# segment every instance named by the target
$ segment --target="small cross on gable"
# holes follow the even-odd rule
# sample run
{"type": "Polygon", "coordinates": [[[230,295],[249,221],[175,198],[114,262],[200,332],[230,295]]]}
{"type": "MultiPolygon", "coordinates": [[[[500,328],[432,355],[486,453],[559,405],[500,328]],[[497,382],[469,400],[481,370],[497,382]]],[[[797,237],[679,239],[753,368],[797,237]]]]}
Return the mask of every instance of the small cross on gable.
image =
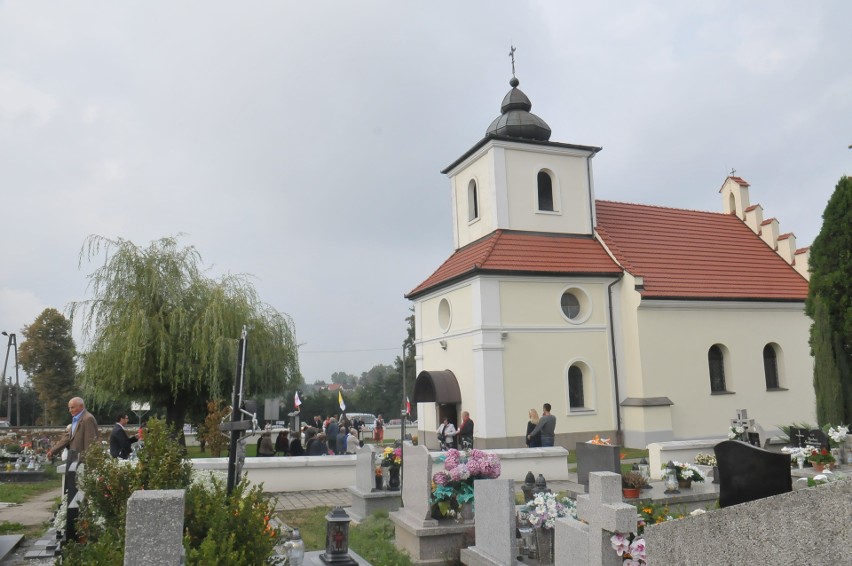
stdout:
{"type": "MultiPolygon", "coordinates": [[[[564,564],[573,565],[620,565],[622,561],[611,548],[610,538],[614,532],[624,533],[635,532],[637,525],[637,512],[634,506],[621,502],[621,475],[610,472],[591,472],[589,478],[589,494],[577,496],[577,515],[580,521],[571,519],[558,522],[556,526],[567,525],[568,529],[564,540],[569,546],[571,559],[564,564]]],[[[557,532],[557,556],[562,542],[557,532]]]]}

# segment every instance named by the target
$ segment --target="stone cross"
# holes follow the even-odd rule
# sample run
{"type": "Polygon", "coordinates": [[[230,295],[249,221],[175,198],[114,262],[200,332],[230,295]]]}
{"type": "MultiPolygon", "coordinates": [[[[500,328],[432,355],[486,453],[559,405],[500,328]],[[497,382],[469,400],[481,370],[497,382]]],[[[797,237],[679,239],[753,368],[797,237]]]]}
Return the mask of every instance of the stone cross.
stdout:
{"type": "Polygon", "coordinates": [[[621,475],[610,472],[591,472],[589,479],[589,494],[577,496],[577,510],[578,520],[571,518],[560,519],[556,521],[555,544],[555,563],[570,566],[620,566],[623,560],[612,550],[610,538],[614,532],[626,533],[635,531],[637,527],[637,512],[635,506],[621,502],[621,475]]]}
{"type": "Polygon", "coordinates": [[[754,430],[755,426],[755,422],[754,419],[749,419],[747,413],[747,409],[737,409],[737,418],[731,420],[731,426],[740,426],[744,428],[745,432],[744,434],[747,434],[749,430],[754,430]]]}

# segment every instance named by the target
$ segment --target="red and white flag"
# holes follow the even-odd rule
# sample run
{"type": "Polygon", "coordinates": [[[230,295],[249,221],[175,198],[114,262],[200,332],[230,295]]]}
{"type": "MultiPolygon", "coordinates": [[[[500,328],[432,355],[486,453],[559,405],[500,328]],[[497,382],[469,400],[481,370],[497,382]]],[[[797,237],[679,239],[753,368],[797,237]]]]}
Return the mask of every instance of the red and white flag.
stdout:
{"type": "Polygon", "coordinates": [[[301,401],[297,390],[294,397],[294,404],[296,409],[299,410],[301,403],[301,401]]]}
{"type": "Polygon", "coordinates": [[[411,414],[411,407],[410,402],[408,396],[406,396],[406,414],[409,415],[411,414]]]}

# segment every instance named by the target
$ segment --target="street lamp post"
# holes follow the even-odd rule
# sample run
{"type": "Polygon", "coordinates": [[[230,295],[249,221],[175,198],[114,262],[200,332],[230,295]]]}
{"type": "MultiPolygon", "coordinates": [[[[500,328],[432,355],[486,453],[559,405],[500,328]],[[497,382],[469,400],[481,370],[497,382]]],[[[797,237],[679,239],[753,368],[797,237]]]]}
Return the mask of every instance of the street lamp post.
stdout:
{"type": "MultiPolygon", "coordinates": [[[[7,368],[10,350],[14,345],[15,361],[15,368],[16,386],[19,386],[18,381],[18,368],[17,347],[16,334],[3,331],[0,334],[8,337],[7,348],[3,369],[3,373],[0,377],[0,399],[2,399],[2,388],[5,383],[6,372],[7,368]]],[[[11,374],[9,377],[9,391],[7,413],[7,420],[11,426],[11,407],[12,389],[11,374]]],[[[19,395],[16,397],[17,415],[16,425],[20,425],[20,418],[19,395]]]]}

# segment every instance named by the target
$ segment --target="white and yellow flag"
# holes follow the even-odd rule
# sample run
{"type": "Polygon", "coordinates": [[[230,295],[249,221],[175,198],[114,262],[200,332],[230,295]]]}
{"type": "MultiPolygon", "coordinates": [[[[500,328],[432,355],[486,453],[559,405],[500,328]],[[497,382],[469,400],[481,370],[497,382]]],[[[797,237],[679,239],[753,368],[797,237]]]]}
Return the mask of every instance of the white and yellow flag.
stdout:
{"type": "Polygon", "coordinates": [[[342,395],[342,390],[338,390],[338,401],[341,412],[346,410],[346,406],[342,395]]]}

